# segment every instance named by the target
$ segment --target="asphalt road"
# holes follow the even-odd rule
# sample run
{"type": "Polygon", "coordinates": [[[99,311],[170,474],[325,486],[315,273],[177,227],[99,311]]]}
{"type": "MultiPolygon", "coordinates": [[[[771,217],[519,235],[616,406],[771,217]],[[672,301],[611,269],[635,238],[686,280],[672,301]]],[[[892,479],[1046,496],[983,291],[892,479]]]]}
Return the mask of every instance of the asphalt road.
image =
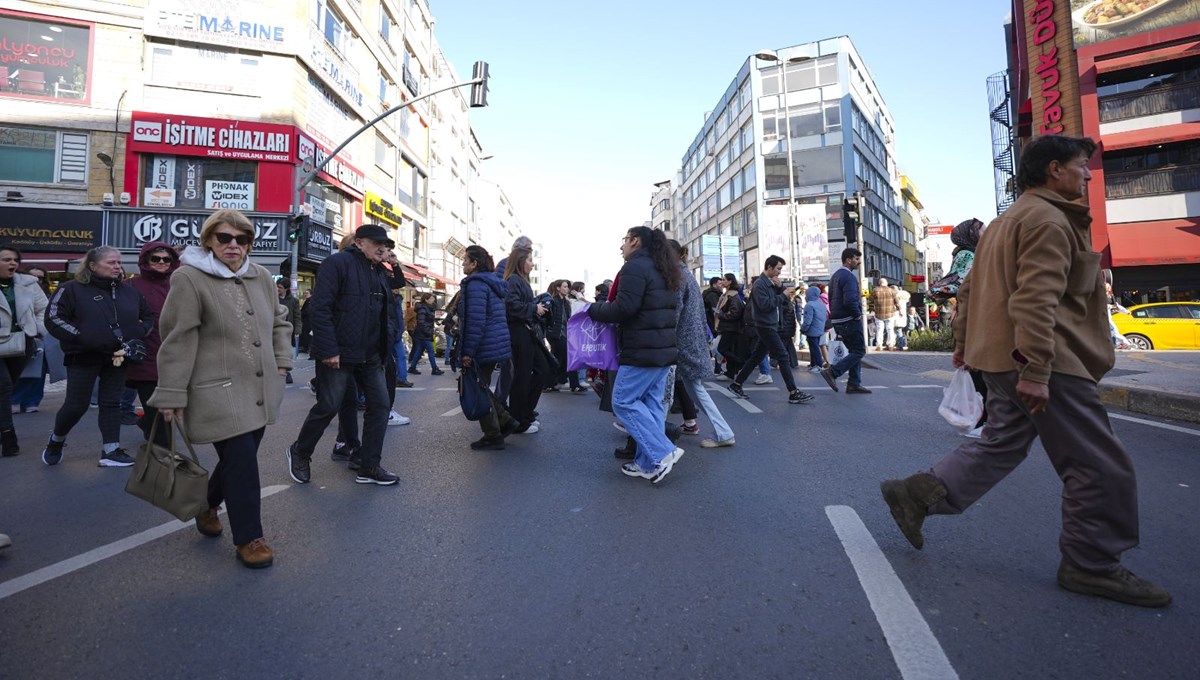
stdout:
{"type": "MultiPolygon", "coordinates": [[[[817,375],[800,374],[818,398],[812,405],[788,406],[782,386],[750,392],[757,414],[716,393],[739,442],[734,449],[700,450],[698,437],[685,437],[686,454],[660,486],[621,475],[611,450],[624,441],[592,395],[545,394],[539,434],[512,437],[506,452],[472,452],[466,446],[479,430],[456,414],[452,375],[416,377],[420,391],[401,391],[397,407],[415,423],[389,429],[384,464],[402,477],[398,487],[364,487],[329,457],[332,427],[314,457],[312,485],[296,486],[288,478],[283,452],[312,402],[299,370],[280,423],[269,429],[261,453],[264,526],[277,558],[273,568],[251,572],[236,563],[228,536],[210,540],[123,491],[127,472],[95,467],[99,442],[92,411],[70,439],[62,465],[46,468],[37,457],[59,396],[49,395],[43,413],[16,416],[25,454],[0,461],[0,527],[16,544],[0,554],[0,678],[574,678],[578,677],[751,678],[1193,678],[1200,663],[1199,616],[1200,429],[1118,419],[1113,424],[1137,461],[1143,546],[1126,554],[1126,565],[1172,590],[1176,603],[1164,610],[1140,609],[1061,591],[1055,583],[1060,484],[1039,448],[1003,483],[963,516],[930,518],[923,552],[907,546],[879,497],[878,480],[921,470],[963,440],[938,417],[939,381],[897,371],[866,371],[873,396],[832,395],[817,375]]],[[[137,429],[124,428],[126,446],[137,444],[137,429]]],[[[202,460],[212,466],[212,447],[201,447],[202,460]]]]}

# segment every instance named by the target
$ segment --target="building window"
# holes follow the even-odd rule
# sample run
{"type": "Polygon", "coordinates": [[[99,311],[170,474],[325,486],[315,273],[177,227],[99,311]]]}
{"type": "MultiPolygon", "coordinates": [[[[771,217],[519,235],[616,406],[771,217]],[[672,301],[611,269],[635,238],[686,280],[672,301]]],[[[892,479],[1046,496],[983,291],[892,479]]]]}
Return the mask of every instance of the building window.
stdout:
{"type": "Polygon", "coordinates": [[[1175,111],[1200,108],[1200,56],[1100,74],[1097,77],[1097,94],[1101,122],[1108,122],[1175,111]]]}
{"type": "Polygon", "coordinates": [[[1104,152],[1103,161],[1106,198],[1113,199],[1193,192],[1200,191],[1200,142],[1190,140],[1158,147],[1111,151],[1104,152]]]}
{"type": "Polygon", "coordinates": [[[0,126],[0,180],[23,182],[84,184],[86,180],[88,157],[88,136],[84,134],[61,132],[46,129],[7,127],[0,126]]]}
{"type": "Polygon", "coordinates": [[[384,137],[377,135],[375,149],[375,165],[386,172],[390,177],[395,171],[394,162],[394,148],[384,137]]]}
{"type": "Polygon", "coordinates": [[[393,18],[389,10],[381,4],[380,7],[380,23],[379,30],[380,36],[387,47],[394,52],[391,42],[394,36],[398,36],[399,32],[397,23],[393,18]]]}
{"type": "Polygon", "coordinates": [[[326,5],[324,15],[324,23],[323,30],[326,40],[340,53],[346,55],[347,39],[347,30],[346,23],[337,12],[326,5]]]}
{"type": "Polygon", "coordinates": [[[229,183],[248,184],[249,201],[248,206],[239,209],[254,210],[256,202],[256,184],[257,162],[252,162],[157,154],[143,154],[142,190],[165,189],[173,190],[175,195],[173,208],[188,209],[210,209],[222,207],[208,189],[212,183],[229,183]]]}

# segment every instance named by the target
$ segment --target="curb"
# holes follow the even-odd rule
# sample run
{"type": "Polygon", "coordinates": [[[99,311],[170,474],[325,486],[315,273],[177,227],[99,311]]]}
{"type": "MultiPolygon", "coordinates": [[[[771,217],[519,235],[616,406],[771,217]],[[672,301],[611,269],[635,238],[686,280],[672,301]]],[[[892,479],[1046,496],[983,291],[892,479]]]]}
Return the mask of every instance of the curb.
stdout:
{"type": "Polygon", "coordinates": [[[1142,388],[1131,388],[1102,383],[1098,389],[1101,400],[1105,405],[1121,409],[1129,412],[1200,424],[1200,395],[1180,394],[1142,388]]]}

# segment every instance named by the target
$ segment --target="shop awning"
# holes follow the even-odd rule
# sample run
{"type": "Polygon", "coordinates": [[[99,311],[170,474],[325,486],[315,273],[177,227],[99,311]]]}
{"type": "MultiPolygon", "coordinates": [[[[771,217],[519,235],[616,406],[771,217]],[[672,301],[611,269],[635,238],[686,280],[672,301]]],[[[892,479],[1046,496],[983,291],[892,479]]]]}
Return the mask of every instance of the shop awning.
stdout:
{"type": "Polygon", "coordinates": [[[457,286],[458,282],[439,273],[435,272],[420,264],[401,262],[407,276],[409,270],[413,270],[418,280],[422,279],[428,282],[439,282],[445,286],[457,286]]]}

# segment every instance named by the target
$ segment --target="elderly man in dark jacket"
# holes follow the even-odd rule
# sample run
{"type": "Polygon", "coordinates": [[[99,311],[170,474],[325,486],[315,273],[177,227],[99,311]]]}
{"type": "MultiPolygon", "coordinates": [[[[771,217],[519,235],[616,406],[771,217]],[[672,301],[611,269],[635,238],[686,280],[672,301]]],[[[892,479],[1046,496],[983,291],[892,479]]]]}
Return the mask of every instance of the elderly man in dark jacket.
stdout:
{"type": "Polygon", "coordinates": [[[291,477],[298,483],[307,483],[311,480],[310,461],[316,444],[343,402],[349,380],[354,379],[366,397],[362,443],[359,451],[356,484],[396,485],[398,477],[380,466],[383,440],[391,407],[384,372],[385,357],[391,352],[398,323],[390,296],[391,276],[381,265],[394,244],[383,227],[367,223],[357,229],[353,245],[325,259],[319,268],[313,296],[310,303],[313,328],[310,355],[316,360],[317,400],[304,422],[297,439],[287,450],[291,477]]]}
{"type": "Polygon", "coordinates": [[[622,472],[629,476],[646,478],[656,484],[666,477],[683,453],[683,449],[675,447],[664,432],[666,409],[662,402],[671,366],[677,362],[676,314],[677,294],[682,276],[675,256],[669,251],[663,232],[644,227],[633,227],[622,241],[621,252],[626,262],[619,274],[616,298],[611,302],[598,302],[586,310],[592,320],[618,324],[620,366],[613,389],[612,404],[614,413],[638,444],[636,459],[622,465],[622,472]]]}
{"type": "MultiPolygon", "coordinates": [[[[798,390],[791,368],[791,362],[779,332],[780,322],[780,290],[779,277],[785,261],[780,256],[772,255],[766,259],[764,272],[755,279],[748,307],[752,308],[753,322],[758,333],[749,358],[734,378],[729,390],[741,398],[748,398],[742,387],[745,380],[749,375],[769,353],[775,359],[789,393],[788,402],[792,404],[800,404],[812,401],[813,395],[798,390]]],[[[791,323],[795,325],[794,317],[791,323]]]]}

